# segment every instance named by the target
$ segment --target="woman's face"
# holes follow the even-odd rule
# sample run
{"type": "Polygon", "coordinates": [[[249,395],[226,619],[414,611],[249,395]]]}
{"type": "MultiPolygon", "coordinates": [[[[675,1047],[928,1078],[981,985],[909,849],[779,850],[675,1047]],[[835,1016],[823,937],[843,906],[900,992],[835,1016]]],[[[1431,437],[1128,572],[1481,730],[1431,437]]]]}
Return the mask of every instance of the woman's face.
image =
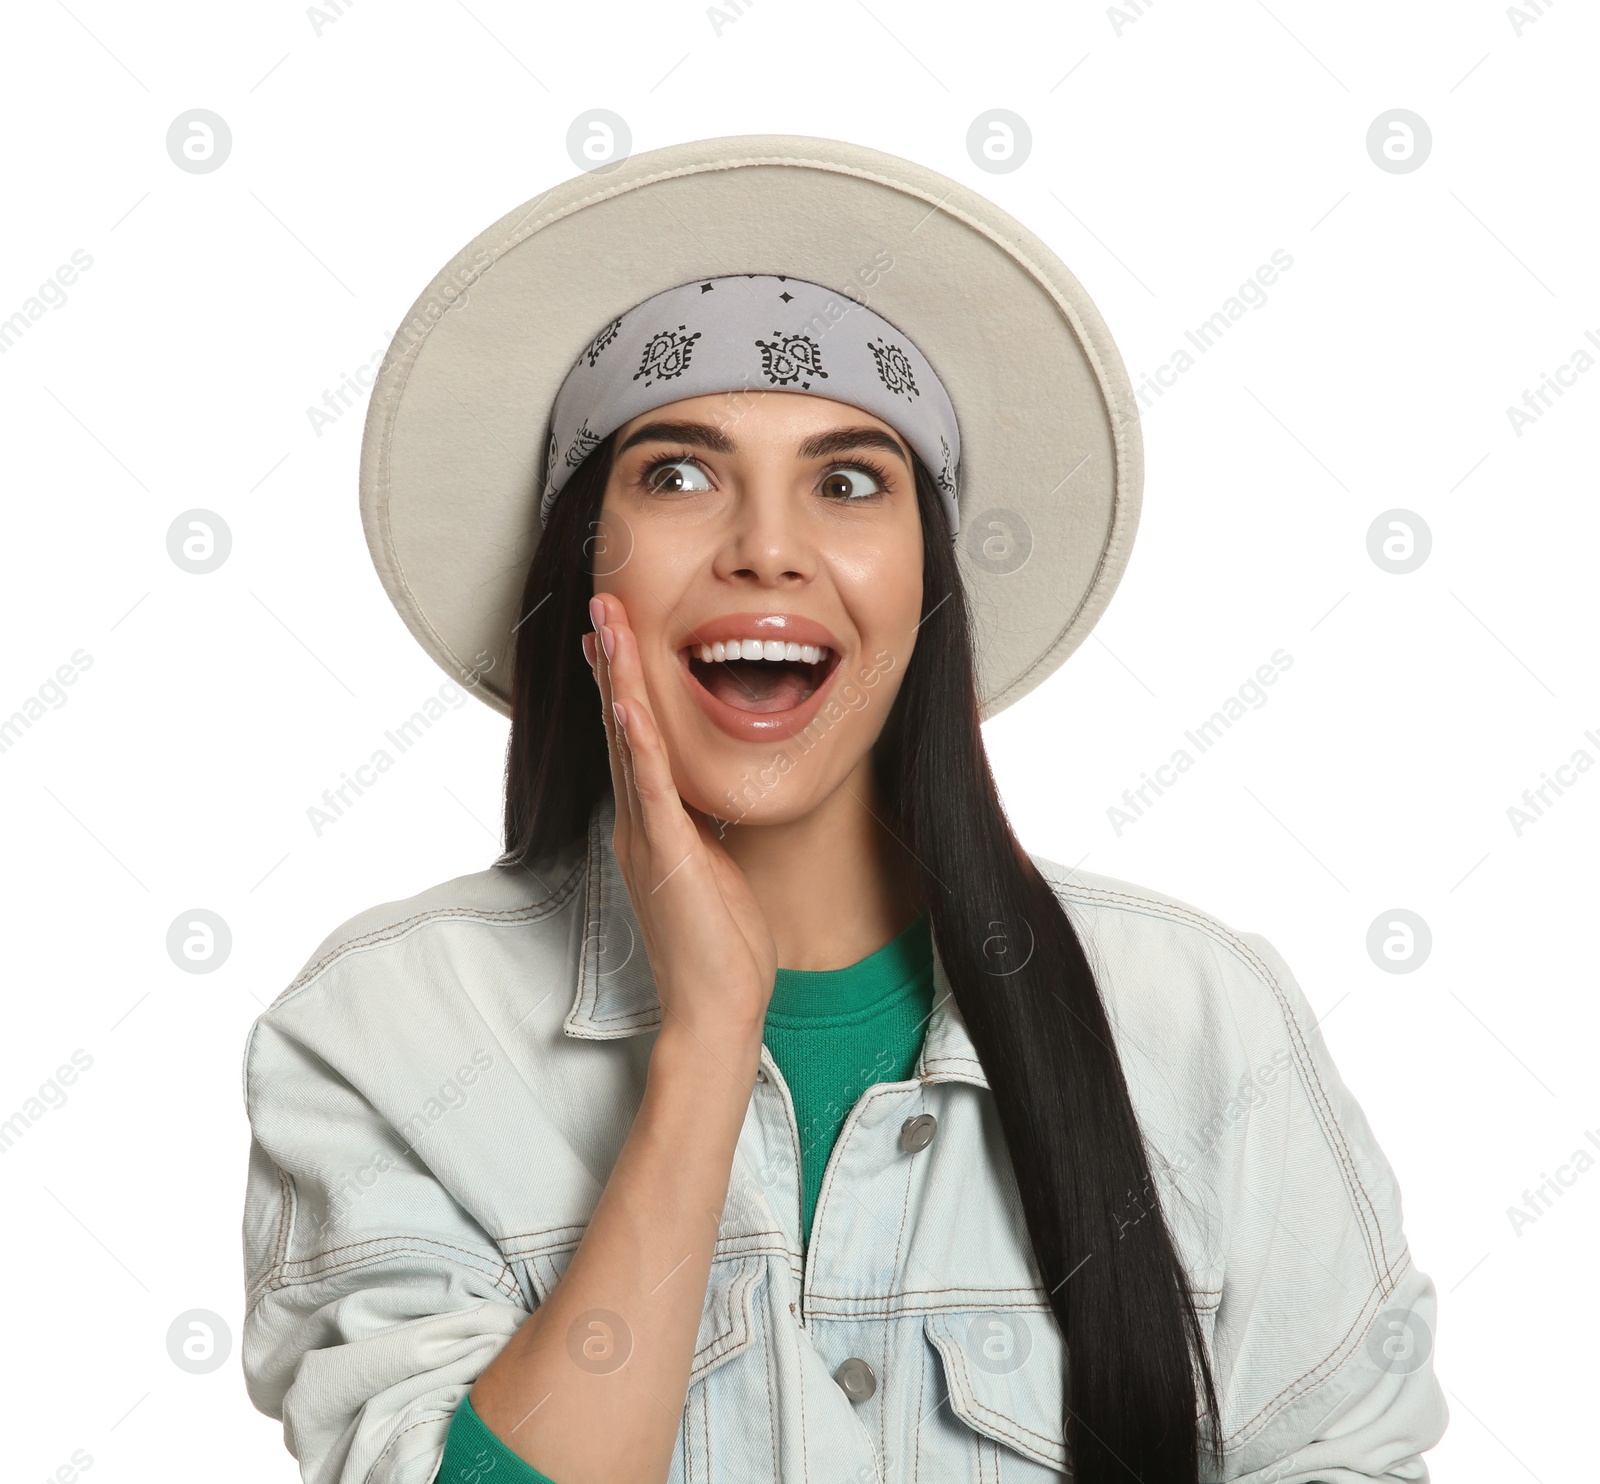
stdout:
{"type": "Polygon", "coordinates": [[[771,391],[700,395],[655,408],[618,429],[594,555],[595,590],[616,594],[638,639],[652,710],[665,739],[683,802],[719,819],[771,824],[805,816],[866,764],[899,688],[915,638],[922,602],[922,535],[909,447],[892,427],[857,407],[808,394],[771,391]]]}

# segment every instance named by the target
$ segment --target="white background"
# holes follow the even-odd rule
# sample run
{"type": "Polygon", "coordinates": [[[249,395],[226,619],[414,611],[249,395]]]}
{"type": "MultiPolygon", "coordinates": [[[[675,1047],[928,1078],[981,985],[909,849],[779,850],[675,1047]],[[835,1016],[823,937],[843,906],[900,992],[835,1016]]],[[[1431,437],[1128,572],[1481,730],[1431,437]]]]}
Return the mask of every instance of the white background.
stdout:
{"type": "Polygon", "coordinates": [[[93,1064],[0,1155],[8,1379],[7,1477],[38,1481],[85,1449],[94,1479],[292,1481],[279,1427],[250,1408],[237,1365],[246,1135],[239,1066],[248,1025],[335,926],[362,908],[487,865],[496,851],[505,721],[468,699],[319,838],[306,811],[446,681],[406,633],[373,574],[357,515],[356,473],[364,403],[316,434],[307,408],[382,351],[413,299],[455,251],[503,213],[574,173],[568,128],[594,107],[622,115],[638,151],[704,135],[776,131],[841,137],[910,157],[991,196],[1056,248],[1098,304],[1138,382],[1281,248],[1293,267],[1145,412],[1146,501],[1129,571],[1096,632],[1053,679],[986,728],[1006,801],[1030,850],[1164,890],[1273,940],[1294,969],[1401,1182],[1412,1251],[1440,1288],[1436,1362],[1453,1418],[1430,1463],[1439,1481],[1592,1478],[1600,1167],[1518,1232],[1507,1211],[1600,1131],[1594,926],[1600,768],[1585,773],[1518,835],[1506,810],[1579,748],[1600,761],[1595,631],[1597,365],[1518,434],[1506,410],[1598,336],[1594,9],[1577,4],[1316,4],[1303,0],[965,8],[940,14],[909,0],[755,6],[715,22],[699,3],[526,8],[501,1],[301,6],[20,1],[7,7],[0,315],[28,320],[0,357],[6,507],[0,719],[23,706],[80,649],[92,662],[1,754],[7,951],[0,1121],[23,1109],[76,1050],[93,1064]],[[1280,648],[1293,666],[1196,766],[1120,834],[1106,812],[1280,648]],[[166,553],[170,523],[196,506],[226,519],[233,553],[209,576],[183,572],[166,553]],[[200,906],[227,921],[233,951],[212,974],[183,973],[165,951],[168,925],[200,906]],[[195,107],[222,115],[234,142],[221,169],[188,174],[167,156],[168,126],[195,107]],[[1385,973],[1366,952],[1368,926],[1395,907],[1421,914],[1434,946],[1413,973],[1385,973]],[[193,1376],[168,1359],[168,1326],[192,1308],[223,1316],[232,1349],[221,1369],[193,1376]],[[1382,571],[1366,548],[1374,518],[1398,506],[1423,517],[1433,551],[1411,574],[1382,571]],[[967,153],[968,126],[997,107],[1024,118],[1033,144],[1020,168],[991,174],[967,153]],[[1388,172],[1368,154],[1368,127],[1397,107],[1427,121],[1432,153],[1416,171],[1388,172]],[[26,301],[79,249],[93,260],[57,305],[29,320],[26,301]]]}

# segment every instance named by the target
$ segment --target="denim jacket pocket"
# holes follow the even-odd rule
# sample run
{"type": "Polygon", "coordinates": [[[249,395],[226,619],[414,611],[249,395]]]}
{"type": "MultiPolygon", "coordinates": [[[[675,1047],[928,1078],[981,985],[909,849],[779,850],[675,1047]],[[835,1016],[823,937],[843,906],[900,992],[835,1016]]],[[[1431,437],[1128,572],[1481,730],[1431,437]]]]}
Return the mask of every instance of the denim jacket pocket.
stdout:
{"type": "Polygon", "coordinates": [[[762,1255],[739,1254],[713,1259],[677,1442],[669,1470],[668,1484],[717,1484],[721,1480],[770,1477],[773,1466],[773,1406],[766,1363],[761,1352],[765,1331],[757,1306],[768,1261],[762,1255]],[[754,1349],[758,1353],[731,1366],[726,1364],[754,1349]]]}
{"type": "MultiPolygon", "coordinates": [[[[1042,1484],[1067,1473],[1064,1431],[1065,1345],[1052,1310],[1042,1309],[994,1309],[929,1313],[924,1320],[924,1334],[936,1353],[949,1411],[976,1436],[972,1479],[1042,1484]],[[997,1445],[1020,1457],[1002,1460],[997,1445]]],[[[1193,1297],[1204,1342],[1210,1351],[1220,1292],[1196,1290],[1193,1297]]],[[[918,1447],[935,1464],[940,1450],[949,1448],[949,1422],[944,1423],[939,1436],[924,1439],[918,1447]]]]}
{"type": "Polygon", "coordinates": [[[755,1343],[759,1333],[754,1311],[759,1284],[766,1270],[766,1260],[762,1255],[739,1255],[713,1258],[690,1375],[691,1386],[729,1359],[748,1349],[755,1343]]]}
{"type": "Polygon", "coordinates": [[[923,1428],[937,1430],[919,1441],[919,1448],[935,1471],[943,1464],[943,1477],[1042,1483],[1064,1474],[1066,1467],[1063,1419],[1065,1345],[1050,1310],[1012,1308],[929,1313],[924,1320],[924,1334],[937,1354],[949,1411],[975,1435],[968,1469],[960,1475],[950,1472],[951,1425],[941,1408],[932,1409],[923,1428]],[[1000,1461],[996,1444],[1017,1456],[1000,1461]]]}

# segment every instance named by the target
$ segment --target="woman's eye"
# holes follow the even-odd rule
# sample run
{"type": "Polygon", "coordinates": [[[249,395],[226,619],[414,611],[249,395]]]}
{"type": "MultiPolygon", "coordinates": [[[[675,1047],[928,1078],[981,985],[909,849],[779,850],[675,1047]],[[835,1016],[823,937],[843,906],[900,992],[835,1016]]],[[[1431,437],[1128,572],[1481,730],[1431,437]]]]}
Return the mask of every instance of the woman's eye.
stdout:
{"type": "Polygon", "coordinates": [[[705,473],[692,459],[665,459],[656,461],[645,468],[642,478],[645,487],[653,492],[668,494],[705,491],[711,488],[705,473]]]}
{"type": "Polygon", "coordinates": [[[875,474],[867,468],[858,466],[845,466],[831,471],[824,475],[819,488],[824,497],[845,502],[864,499],[882,492],[881,483],[875,474]]]}

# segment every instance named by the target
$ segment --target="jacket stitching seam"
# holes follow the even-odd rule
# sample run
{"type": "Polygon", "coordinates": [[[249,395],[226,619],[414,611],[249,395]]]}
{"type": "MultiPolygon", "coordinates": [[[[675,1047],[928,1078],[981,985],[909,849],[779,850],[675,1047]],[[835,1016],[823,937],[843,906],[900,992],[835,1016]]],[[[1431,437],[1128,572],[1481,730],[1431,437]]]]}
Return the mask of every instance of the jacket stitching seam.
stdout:
{"type": "Polygon", "coordinates": [[[759,1274],[759,1266],[752,1265],[748,1273],[744,1273],[737,1289],[729,1291],[728,1327],[712,1337],[701,1349],[695,1352],[695,1358],[704,1357],[704,1364],[698,1367],[700,1380],[712,1364],[754,1341],[750,1323],[749,1300],[750,1291],[759,1274]],[[745,1338],[730,1345],[723,1343],[739,1331],[741,1318],[744,1322],[745,1338]]]}
{"type": "Polygon", "coordinates": [[[923,1450],[922,1445],[922,1432],[928,1421],[928,1412],[925,1406],[927,1377],[930,1366],[930,1358],[927,1352],[927,1342],[924,1337],[918,1386],[918,1398],[916,1416],[918,1420],[913,1438],[912,1463],[913,1467],[912,1484],[920,1484],[920,1463],[923,1450]]]}
{"type": "MultiPolygon", "coordinates": [[[[597,965],[599,935],[587,932],[588,922],[598,924],[607,920],[604,864],[606,851],[601,831],[601,815],[597,812],[591,816],[587,849],[585,907],[586,929],[583,944],[577,995],[574,1006],[567,1018],[567,1024],[587,1026],[599,1029],[646,1029],[661,1021],[660,1003],[632,1009],[607,1017],[600,1016],[600,971],[596,965],[591,975],[591,955],[597,965]]],[[[612,816],[614,821],[615,806],[613,801],[612,816]]]]}
{"type": "MultiPolygon", "coordinates": [[[[803,1479],[808,1484],[810,1479],[809,1460],[810,1450],[804,1446],[803,1441],[808,1435],[806,1411],[806,1387],[802,1384],[796,1388],[800,1413],[799,1422],[799,1436],[802,1441],[801,1451],[803,1479]]],[[[803,1375],[804,1356],[800,1352],[806,1338],[803,1321],[796,1326],[793,1338],[794,1359],[798,1367],[803,1375]]],[[[802,1262],[801,1273],[795,1281],[798,1288],[804,1277],[804,1267],[802,1262]]],[[[802,1234],[802,1242],[806,1241],[806,1234],[802,1234]]],[[[811,1307],[808,1300],[806,1307],[811,1307]]]]}
{"type": "MultiPolygon", "coordinates": [[[[274,1286],[278,1289],[307,1286],[319,1281],[340,1276],[379,1264],[391,1257],[437,1257],[438,1253],[422,1248],[403,1247],[369,1258],[351,1259],[331,1266],[315,1273],[287,1277],[274,1286]]],[[[482,1273],[494,1288],[519,1307],[523,1307],[520,1288],[506,1277],[509,1270],[504,1269],[498,1274],[482,1273]]]]}
{"type": "Polygon", "coordinates": [[[293,1217],[290,1204],[296,1198],[292,1178],[279,1166],[280,1188],[280,1210],[277,1236],[272,1263],[265,1278],[269,1285],[281,1278],[284,1272],[293,1217]]]}
{"type": "MultiPolygon", "coordinates": [[[[1009,1417],[986,1404],[971,1390],[968,1376],[962,1363],[956,1362],[961,1368],[962,1398],[971,1408],[1015,1443],[1022,1444],[1028,1439],[1035,1439],[1040,1444],[1061,1447],[1061,1440],[1035,1431],[1016,1419],[1009,1417]]],[[[1039,1452],[1050,1452],[1050,1447],[1040,1447],[1039,1452]]],[[[944,1354],[943,1347],[939,1347],[942,1358],[944,1354]]]]}
{"type": "MultiPolygon", "coordinates": [[[[777,1428],[773,1421],[778,1416],[779,1410],[775,1395],[773,1368],[776,1356],[775,1337],[763,1316],[761,1320],[764,1342],[762,1347],[764,1355],[763,1373],[768,1400],[766,1416],[772,1467],[771,1477],[776,1480],[781,1478],[777,1439],[777,1428]]],[[[768,1310],[782,1302],[781,1292],[775,1292],[772,1285],[771,1267],[769,1262],[767,1276],[769,1301],[768,1310]]]]}
{"type": "Polygon", "coordinates": [[[677,1451],[681,1454],[684,1484],[701,1484],[700,1459],[705,1449],[704,1434],[707,1423],[707,1412],[705,1388],[696,1393],[692,1377],[687,1390],[679,1428],[680,1436],[677,1451]]]}
{"type": "Polygon", "coordinates": [[[700,1400],[700,1416],[702,1436],[702,1451],[701,1456],[705,1466],[704,1473],[708,1481],[710,1477],[711,1443],[710,1416],[710,1400],[708,1388],[702,1388],[700,1400]]]}
{"type": "MultiPolygon", "coordinates": [[[[1282,1388],[1279,1393],[1264,1403],[1253,1416],[1242,1422],[1232,1435],[1224,1439],[1224,1448],[1249,1441],[1264,1428],[1273,1415],[1294,1399],[1290,1394],[1304,1382],[1331,1363],[1361,1325],[1375,1294],[1381,1299],[1391,1293],[1399,1277],[1387,1282],[1380,1275],[1364,1298],[1356,1319],[1324,1357],[1282,1388]]],[[[1332,1365],[1325,1379],[1329,1379],[1346,1365],[1355,1352],[1353,1345],[1345,1358],[1332,1365]]],[[[1406,1259],[1404,1266],[1409,1266],[1409,1246],[1402,1251],[1400,1257],[1406,1259]]]]}
{"type": "Polygon", "coordinates": [[[598,835],[599,825],[597,815],[590,822],[587,856],[585,864],[585,919],[579,982],[579,1008],[584,1019],[592,1020],[590,981],[591,952],[598,953],[598,948],[591,948],[591,935],[588,929],[590,921],[603,921],[604,905],[603,882],[600,864],[601,849],[598,835]],[[591,913],[589,904],[595,904],[595,910],[591,913]]]}
{"type": "MultiPolygon", "coordinates": [[[[1036,1295],[1041,1291],[1035,1287],[982,1288],[959,1284],[941,1288],[920,1288],[904,1287],[897,1290],[895,1295],[884,1295],[882,1300],[898,1295],[969,1293],[978,1292],[995,1295],[1036,1295]]],[[[879,1296],[860,1297],[855,1295],[819,1293],[813,1288],[812,1299],[819,1301],[835,1301],[851,1303],[875,1303],[881,1301],[879,1296]]],[[[1047,1301],[1039,1306],[1046,1309],[1050,1307],[1047,1301]]]]}
{"type": "Polygon", "coordinates": [[[1195,911],[1080,883],[1062,882],[1062,889],[1081,900],[1114,902],[1129,910],[1194,926],[1235,954],[1269,989],[1290,1031],[1298,1066],[1309,1088],[1314,1087],[1313,1106],[1345,1179],[1376,1277],[1391,1277],[1393,1270],[1377,1211],[1356,1167],[1344,1134],[1310,1052],[1308,1042],[1278,980],[1268,965],[1236,934],[1213,919],[1195,911]]]}
{"type": "Polygon", "coordinates": [[[522,907],[494,910],[456,906],[431,909],[342,941],[315,963],[307,966],[278,997],[273,1008],[311,983],[342,957],[404,935],[418,926],[439,919],[473,921],[496,925],[513,925],[541,920],[557,912],[570,897],[582,868],[574,867],[565,880],[546,897],[522,907]]]}
{"type": "MultiPolygon", "coordinates": [[[[434,1248],[417,1245],[383,1246],[387,1243],[414,1243],[432,1240],[395,1235],[331,1249],[283,1264],[273,1288],[298,1287],[381,1263],[393,1257],[417,1256],[441,1259],[441,1253],[434,1248]],[[334,1252],[374,1246],[384,1247],[380,1251],[342,1259],[314,1271],[303,1271],[307,1264],[318,1261],[334,1252]],[[289,1268],[303,1269],[291,1274],[289,1268]]],[[[520,1290],[509,1268],[502,1263],[497,1272],[489,1271],[487,1264],[472,1269],[488,1279],[496,1289],[515,1302],[520,1301],[520,1290]]],[[[482,1257],[466,1249],[439,1242],[438,1246],[473,1258],[476,1264],[483,1264],[482,1257]]]]}
{"type": "Polygon", "coordinates": [[[246,1313],[252,1312],[261,1295],[283,1285],[284,1262],[292,1219],[290,1203],[295,1197],[293,1182],[284,1169],[278,1165],[280,1206],[277,1228],[270,1258],[264,1270],[252,1281],[246,1281],[246,1313]]]}
{"type": "MultiPolygon", "coordinates": [[[[896,1298],[940,1294],[979,1294],[995,1298],[1012,1295],[1037,1296],[1042,1292],[1036,1287],[1024,1287],[999,1289],[981,1288],[970,1285],[957,1285],[945,1288],[898,1288],[891,1294],[862,1297],[842,1294],[812,1293],[813,1300],[820,1303],[838,1303],[848,1305],[875,1305],[889,1302],[896,1298]]],[[[1219,1306],[1222,1293],[1221,1289],[1189,1289],[1200,1309],[1213,1309],[1219,1306]]],[[[1041,1312],[1054,1311],[1047,1298],[1027,1307],[1041,1312]]],[[[934,1312],[922,1308],[912,1307],[888,1312],[934,1312]]],[[[955,1308],[976,1307],[970,1303],[955,1308]]]]}
{"type": "MultiPolygon", "coordinates": [[[[302,1267],[335,1254],[352,1252],[359,1248],[379,1246],[395,1242],[426,1244],[468,1257],[479,1263],[486,1263],[480,1252],[437,1238],[409,1233],[393,1232],[319,1249],[284,1264],[285,1267],[302,1267]]],[[[504,1271],[503,1261],[497,1265],[504,1271]]]]}
{"type": "MultiPolygon", "coordinates": [[[[911,1161],[905,1161],[903,1187],[902,1210],[897,1230],[893,1264],[890,1271],[896,1274],[901,1272],[902,1255],[905,1249],[905,1238],[909,1209],[910,1189],[914,1172],[911,1161]]],[[[880,1457],[888,1456],[886,1407],[879,1407],[880,1457]]],[[[883,1341],[880,1353],[880,1364],[884,1370],[888,1370],[888,1326],[883,1327],[883,1341]]]]}
{"type": "Polygon", "coordinates": [[[577,992],[573,1007],[567,1017],[567,1026],[585,1026],[600,1029],[646,1029],[660,1022],[662,1017],[659,1004],[630,1009],[611,1016],[600,1016],[600,972],[597,966],[591,976],[591,954],[598,960],[598,935],[587,932],[589,922],[598,924],[607,920],[604,863],[606,851],[601,832],[601,814],[591,815],[585,870],[585,928],[577,992]]]}
{"type": "Polygon", "coordinates": [[[1275,974],[1256,953],[1235,934],[1200,913],[1101,888],[1066,884],[1065,890],[1089,901],[1098,898],[1132,905],[1123,908],[1195,926],[1239,957],[1269,988],[1292,1035],[1297,1061],[1309,1087],[1314,1086],[1320,1122],[1344,1174],[1356,1211],[1376,1276],[1387,1274],[1391,1265],[1383,1241],[1381,1223],[1353,1162],[1344,1134],[1334,1113],[1324,1085],[1312,1059],[1303,1032],[1275,974]],[[1378,1243],[1374,1248],[1374,1226],[1378,1243]]]}
{"type": "Polygon", "coordinates": [[[527,1232],[499,1235],[492,1238],[502,1249],[508,1244],[534,1239],[534,1245],[520,1251],[515,1255],[526,1258],[560,1245],[571,1234],[575,1234],[579,1240],[586,1229],[586,1222],[555,1227],[541,1228],[527,1232]],[[552,1238],[552,1241],[537,1241],[542,1238],[552,1238]]]}
{"type": "MultiPolygon", "coordinates": [[[[862,1107],[890,1093],[886,1085],[876,1085],[867,1089],[847,1113],[844,1125],[840,1129],[836,1139],[836,1147],[843,1142],[852,1122],[860,1123],[859,1113],[862,1107]]],[[[836,1181],[840,1165],[832,1160],[831,1155],[825,1170],[823,1185],[819,1189],[813,1220],[813,1230],[816,1224],[817,1214],[821,1212],[836,1181]]]]}
{"type": "MultiPolygon", "coordinates": [[[[576,1247],[587,1226],[577,1225],[490,1238],[501,1246],[507,1260],[529,1260],[576,1247]],[[536,1238],[557,1233],[577,1233],[577,1241],[564,1235],[559,1239],[505,1252],[504,1245],[530,1237],[536,1238]]],[[[773,1229],[763,1229],[719,1238],[713,1254],[713,1262],[766,1253],[786,1254],[788,1249],[782,1245],[783,1232],[773,1229]],[[776,1240],[777,1246],[748,1246],[768,1239],[776,1240]]]]}
{"type": "Polygon", "coordinates": [[[440,1420],[452,1418],[452,1413],[435,1408],[432,1414],[421,1417],[408,1424],[395,1433],[374,1460],[364,1477],[364,1484],[369,1484],[384,1458],[407,1432],[440,1420]]]}

